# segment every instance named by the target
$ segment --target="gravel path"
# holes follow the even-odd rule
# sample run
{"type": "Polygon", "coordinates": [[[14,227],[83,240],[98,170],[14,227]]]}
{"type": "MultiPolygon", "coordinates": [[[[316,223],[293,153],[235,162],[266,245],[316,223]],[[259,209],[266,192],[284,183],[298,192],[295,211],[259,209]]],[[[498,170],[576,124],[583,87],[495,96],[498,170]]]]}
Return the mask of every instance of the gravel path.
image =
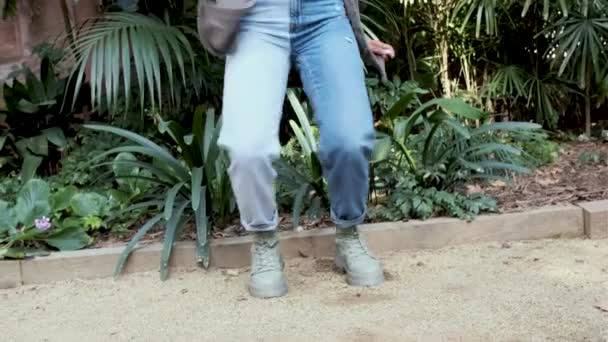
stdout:
{"type": "Polygon", "coordinates": [[[116,280],[74,281],[0,291],[0,341],[323,341],[608,341],[608,313],[595,306],[608,306],[608,241],[568,240],[543,241],[461,246],[432,251],[412,251],[383,255],[387,270],[388,283],[378,289],[356,289],[345,286],[341,275],[332,272],[331,260],[296,259],[288,264],[290,294],[285,298],[265,301],[249,298],[245,291],[246,270],[173,273],[169,281],[161,283],[156,273],[129,276],[116,280]]]}

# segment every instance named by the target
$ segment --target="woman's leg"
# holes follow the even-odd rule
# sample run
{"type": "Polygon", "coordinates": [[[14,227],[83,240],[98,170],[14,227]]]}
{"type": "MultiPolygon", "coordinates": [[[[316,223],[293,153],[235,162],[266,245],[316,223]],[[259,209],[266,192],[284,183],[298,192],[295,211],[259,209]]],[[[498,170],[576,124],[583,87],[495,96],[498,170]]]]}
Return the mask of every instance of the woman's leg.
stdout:
{"type": "Polygon", "coordinates": [[[289,51],[269,43],[259,37],[257,33],[245,33],[240,38],[236,52],[227,58],[225,77],[222,127],[219,142],[230,154],[231,164],[229,171],[243,226],[249,231],[264,231],[275,230],[277,223],[274,188],[275,172],[271,163],[280,156],[280,146],[278,138],[278,130],[285,96],[287,77],[289,69],[289,51]]]}
{"type": "Polygon", "coordinates": [[[252,267],[250,285],[250,292],[257,297],[277,297],[286,293],[287,286],[283,272],[277,237],[274,231],[277,224],[274,184],[276,174],[271,163],[280,155],[278,131],[285,94],[288,73],[290,66],[289,49],[277,44],[264,33],[245,31],[240,34],[236,50],[233,54],[227,57],[224,89],[223,120],[219,143],[229,154],[231,161],[229,172],[233,189],[240,212],[242,225],[249,231],[256,232],[256,239],[252,249],[252,267]]]}
{"type": "MultiPolygon", "coordinates": [[[[354,35],[348,19],[339,12],[333,16],[328,16],[325,11],[319,17],[303,27],[294,43],[294,52],[305,90],[311,100],[317,123],[320,129],[320,157],[329,186],[332,218],[338,227],[337,251],[338,255],[336,262],[347,270],[349,282],[354,285],[377,285],[383,281],[383,275],[380,263],[368,253],[357,235],[356,226],[364,221],[368,199],[369,177],[369,158],[371,154],[375,137],[372,115],[364,78],[363,67],[354,35]]],[[[341,4],[342,0],[316,0],[311,2],[311,6],[318,4],[327,9],[327,2],[341,4]]],[[[314,7],[307,10],[313,13],[305,17],[315,19],[314,7]]]]}

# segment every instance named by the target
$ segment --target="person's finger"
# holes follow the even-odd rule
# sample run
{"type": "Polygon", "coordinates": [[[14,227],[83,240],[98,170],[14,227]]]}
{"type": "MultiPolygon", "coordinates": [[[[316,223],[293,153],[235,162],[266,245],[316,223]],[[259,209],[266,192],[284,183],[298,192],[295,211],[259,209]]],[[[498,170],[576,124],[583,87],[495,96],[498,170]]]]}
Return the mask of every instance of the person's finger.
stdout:
{"type": "Polygon", "coordinates": [[[383,49],[392,49],[392,46],[388,44],[383,42],[379,42],[383,49]]]}

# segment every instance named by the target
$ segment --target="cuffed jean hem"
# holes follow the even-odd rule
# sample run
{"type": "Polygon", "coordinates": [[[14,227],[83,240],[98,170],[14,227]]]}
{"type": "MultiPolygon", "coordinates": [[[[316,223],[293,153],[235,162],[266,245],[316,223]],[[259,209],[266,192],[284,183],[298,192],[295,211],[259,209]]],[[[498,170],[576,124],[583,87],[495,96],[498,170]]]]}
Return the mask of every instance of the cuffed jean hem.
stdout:
{"type": "Polygon", "coordinates": [[[331,217],[332,220],[336,226],[337,229],[344,229],[353,227],[361,224],[365,221],[366,215],[366,213],[355,219],[349,220],[345,220],[337,219],[335,214],[334,214],[332,210],[331,217]]]}
{"type": "Polygon", "coordinates": [[[278,225],[278,213],[275,213],[274,217],[270,223],[262,224],[250,224],[243,221],[241,221],[241,224],[247,232],[267,232],[276,230],[278,225]]]}

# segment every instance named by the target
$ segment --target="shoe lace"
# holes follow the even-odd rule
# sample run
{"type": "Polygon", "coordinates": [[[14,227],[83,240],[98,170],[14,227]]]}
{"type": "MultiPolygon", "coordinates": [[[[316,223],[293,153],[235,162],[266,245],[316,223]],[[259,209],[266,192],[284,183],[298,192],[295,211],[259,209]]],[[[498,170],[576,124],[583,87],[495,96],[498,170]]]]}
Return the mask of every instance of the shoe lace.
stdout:
{"type": "Polygon", "coordinates": [[[366,244],[362,241],[357,233],[353,233],[343,237],[342,249],[343,253],[350,257],[354,259],[359,258],[372,258],[370,253],[366,244]]]}
{"type": "Polygon", "coordinates": [[[276,243],[272,243],[267,241],[256,241],[253,246],[254,262],[254,266],[253,273],[259,273],[278,270],[281,268],[280,261],[280,257],[277,256],[275,250],[277,247],[276,243]]]}

